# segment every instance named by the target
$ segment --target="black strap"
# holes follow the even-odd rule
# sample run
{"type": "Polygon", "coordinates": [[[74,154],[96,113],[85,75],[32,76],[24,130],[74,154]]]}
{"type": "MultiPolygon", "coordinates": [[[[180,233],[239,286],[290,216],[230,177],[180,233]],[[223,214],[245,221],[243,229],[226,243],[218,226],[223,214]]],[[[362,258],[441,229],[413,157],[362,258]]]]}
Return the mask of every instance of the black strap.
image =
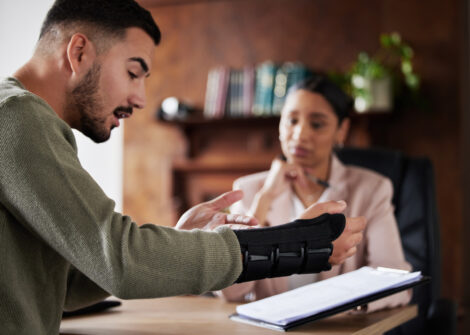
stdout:
{"type": "Polygon", "coordinates": [[[297,273],[315,273],[332,269],[328,261],[333,249],[332,243],[343,231],[345,224],[345,217],[341,214],[325,214],[316,218],[308,220],[297,220],[280,226],[256,229],[234,230],[238,237],[243,257],[243,270],[236,283],[267,278],[286,276],[297,273]]]}

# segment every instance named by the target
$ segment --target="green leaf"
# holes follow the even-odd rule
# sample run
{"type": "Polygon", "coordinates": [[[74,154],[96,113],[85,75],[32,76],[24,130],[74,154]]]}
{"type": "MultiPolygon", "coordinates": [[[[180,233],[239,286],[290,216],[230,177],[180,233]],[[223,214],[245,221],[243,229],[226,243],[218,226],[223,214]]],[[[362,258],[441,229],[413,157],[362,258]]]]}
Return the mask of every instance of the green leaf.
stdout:
{"type": "Polygon", "coordinates": [[[369,61],[369,57],[367,53],[365,52],[360,52],[358,56],[358,61],[362,63],[367,63],[369,61]]]}
{"type": "Polygon", "coordinates": [[[411,59],[413,56],[413,52],[412,48],[407,45],[404,45],[401,49],[401,53],[402,57],[409,59],[411,59]]]}
{"type": "Polygon", "coordinates": [[[401,65],[401,69],[404,74],[411,74],[413,70],[412,64],[410,60],[403,60],[401,65]]]}
{"type": "Polygon", "coordinates": [[[381,45],[386,48],[390,47],[392,43],[390,35],[386,34],[381,34],[380,39],[381,45]]]}
{"type": "Polygon", "coordinates": [[[394,32],[390,34],[391,42],[394,45],[398,46],[401,42],[401,37],[399,33],[395,32],[394,32]]]}
{"type": "Polygon", "coordinates": [[[418,76],[414,74],[409,74],[405,76],[405,81],[406,83],[410,88],[415,90],[419,88],[420,81],[418,76]]]}

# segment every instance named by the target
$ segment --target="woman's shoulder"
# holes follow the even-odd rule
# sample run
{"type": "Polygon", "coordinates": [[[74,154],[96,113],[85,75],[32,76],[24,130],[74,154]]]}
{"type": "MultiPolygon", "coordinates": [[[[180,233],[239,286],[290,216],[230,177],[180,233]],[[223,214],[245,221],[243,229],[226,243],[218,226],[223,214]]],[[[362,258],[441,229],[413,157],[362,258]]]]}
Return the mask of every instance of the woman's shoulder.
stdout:
{"type": "Polygon", "coordinates": [[[392,192],[393,188],[391,180],[389,178],[370,169],[353,165],[344,165],[345,171],[344,175],[348,184],[358,189],[365,189],[378,191],[381,190],[389,192],[392,192]]]}
{"type": "Polygon", "coordinates": [[[369,220],[378,213],[382,213],[381,215],[391,207],[394,192],[392,183],[390,179],[372,170],[358,166],[346,165],[345,169],[343,185],[347,188],[345,199],[348,204],[349,215],[355,216],[359,215],[364,216],[369,220]]]}

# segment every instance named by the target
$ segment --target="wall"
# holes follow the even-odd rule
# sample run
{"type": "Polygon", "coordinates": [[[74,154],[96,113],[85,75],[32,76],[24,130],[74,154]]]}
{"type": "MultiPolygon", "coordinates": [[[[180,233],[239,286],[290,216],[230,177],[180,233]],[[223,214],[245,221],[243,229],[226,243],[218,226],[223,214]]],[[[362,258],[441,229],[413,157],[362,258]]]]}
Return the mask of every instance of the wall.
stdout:
{"type": "Polygon", "coordinates": [[[207,72],[211,67],[222,64],[237,67],[270,59],[276,61],[299,60],[314,68],[322,70],[346,70],[361,49],[372,52],[378,47],[378,37],[381,32],[399,31],[415,50],[415,69],[422,76],[423,91],[429,102],[428,110],[401,110],[394,113],[387,122],[381,122],[370,132],[381,136],[372,139],[373,144],[401,150],[410,155],[428,156],[434,162],[442,234],[443,292],[446,297],[458,297],[460,290],[461,243],[459,237],[462,229],[459,145],[458,79],[459,63],[457,0],[447,1],[430,0],[424,3],[418,0],[402,1],[386,0],[374,1],[358,0],[354,1],[300,0],[293,1],[275,0],[197,2],[182,5],[154,7],[150,10],[163,31],[163,39],[155,55],[153,73],[147,86],[148,106],[127,123],[125,132],[124,197],[125,211],[141,223],[148,222],[170,225],[175,222],[171,193],[171,161],[184,155],[187,145],[180,130],[154,121],[154,112],[164,97],[175,95],[199,107],[203,106],[207,72]]]}
{"type": "MultiPolygon", "coordinates": [[[[2,48],[0,55],[0,77],[5,77],[11,75],[31,57],[39,35],[40,28],[48,10],[53,5],[53,0],[37,0],[33,1],[24,0],[0,1],[0,41],[2,48]]],[[[122,179],[123,133],[123,128],[114,129],[111,139],[107,142],[98,146],[79,132],[75,132],[80,160],[85,169],[93,176],[109,197],[116,201],[116,211],[122,211],[123,183],[122,179]]]]}
{"type": "MultiPolygon", "coordinates": [[[[466,242],[470,240],[470,226],[468,223],[470,220],[470,175],[464,172],[470,171],[470,158],[468,154],[470,150],[470,97],[468,93],[470,89],[470,3],[466,0],[461,0],[460,23],[461,52],[460,55],[460,75],[461,82],[460,89],[461,115],[460,129],[461,135],[461,150],[460,155],[462,162],[462,189],[463,224],[462,233],[460,239],[463,243],[462,252],[463,257],[462,266],[462,282],[466,283],[470,282],[470,244],[466,242]]],[[[461,309],[467,312],[470,307],[470,285],[462,285],[461,298],[461,309]]],[[[461,321],[461,334],[466,334],[470,333],[470,318],[466,317],[461,321]]]]}
{"type": "Polygon", "coordinates": [[[28,60],[32,54],[38,37],[42,21],[54,0],[38,0],[33,2],[26,0],[18,0],[16,1],[0,1],[0,39],[2,47],[2,51],[0,54],[0,77],[4,77],[10,75],[28,60]]]}

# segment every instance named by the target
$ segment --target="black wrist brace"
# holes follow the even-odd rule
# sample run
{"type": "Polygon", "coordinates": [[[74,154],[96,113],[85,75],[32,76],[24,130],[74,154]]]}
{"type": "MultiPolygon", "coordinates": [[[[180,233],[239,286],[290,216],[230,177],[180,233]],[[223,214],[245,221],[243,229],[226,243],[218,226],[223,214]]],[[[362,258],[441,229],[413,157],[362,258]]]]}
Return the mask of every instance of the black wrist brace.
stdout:
{"type": "Polygon", "coordinates": [[[330,270],[331,266],[328,261],[333,249],[332,241],[339,237],[345,226],[345,217],[341,214],[324,214],[314,219],[301,219],[285,224],[273,227],[238,230],[234,230],[240,244],[243,257],[243,270],[236,283],[268,278],[285,276],[297,273],[315,273],[330,270]]]}

